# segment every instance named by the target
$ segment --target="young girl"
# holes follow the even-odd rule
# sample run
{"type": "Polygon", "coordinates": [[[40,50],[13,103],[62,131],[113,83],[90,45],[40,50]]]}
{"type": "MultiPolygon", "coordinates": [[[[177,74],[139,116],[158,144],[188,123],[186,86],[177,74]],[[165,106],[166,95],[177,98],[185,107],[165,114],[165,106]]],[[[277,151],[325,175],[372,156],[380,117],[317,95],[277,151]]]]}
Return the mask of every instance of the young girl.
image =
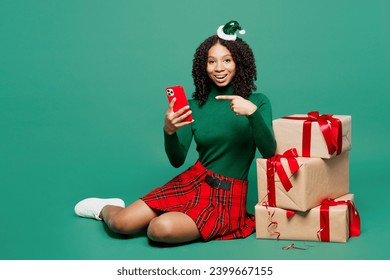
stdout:
{"type": "Polygon", "coordinates": [[[255,94],[256,67],[253,53],[250,47],[236,35],[237,31],[243,35],[244,31],[235,20],[230,22],[218,28],[217,34],[206,39],[197,49],[194,56],[192,72],[195,88],[193,99],[189,101],[189,105],[176,112],[172,111],[175,99],[170,103],[165,115],[164,130],[165,149],[170,162],[175,167],[181,166],[185,161],[192,140],[194,140],[199,157],[195,164],[169,182],[147,194],[126,207],[123,201],[117,198],[106,199],[88,198],[81,201],[75,206],[75,213],[80,216],[103,220],[112,231],[124,234],[131,234],[146,228],[148,237],[154,241],[168,243],[180,243],[192,241],[200,238],[206,241],[214,239],[222,239],[245,238],[254,232],[255,228],[254,216],[246,211],[247,181],[249,170],[257,148],[264,158],[274,156],[276,144],[272,128],[272,116],[270,103],[266,96],[260,93],[255,94]],[[185,122],[185,118],[192,114],[193,122],[185,122]]]}

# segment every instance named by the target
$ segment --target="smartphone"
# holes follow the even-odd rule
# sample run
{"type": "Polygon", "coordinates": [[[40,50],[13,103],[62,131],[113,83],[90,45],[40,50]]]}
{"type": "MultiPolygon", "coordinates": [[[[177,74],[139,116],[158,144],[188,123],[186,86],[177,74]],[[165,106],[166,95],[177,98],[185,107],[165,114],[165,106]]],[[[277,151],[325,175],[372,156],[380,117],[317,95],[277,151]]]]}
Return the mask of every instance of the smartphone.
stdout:
{"type": "MultiPolygon", "coordinates": [[[[188,101],[183,87],[179,85],[175,86],[171,86],[166,88],[166,93],[169,103],[173,100],[172,99],[176,97],[176,100],[173,107],[174,112],[176,112],[182,108],[188,105],[188,101]]],[[[191,122],[192,120],[192,115],[190,115],[183,121],[186,121],[191,122]]]]}

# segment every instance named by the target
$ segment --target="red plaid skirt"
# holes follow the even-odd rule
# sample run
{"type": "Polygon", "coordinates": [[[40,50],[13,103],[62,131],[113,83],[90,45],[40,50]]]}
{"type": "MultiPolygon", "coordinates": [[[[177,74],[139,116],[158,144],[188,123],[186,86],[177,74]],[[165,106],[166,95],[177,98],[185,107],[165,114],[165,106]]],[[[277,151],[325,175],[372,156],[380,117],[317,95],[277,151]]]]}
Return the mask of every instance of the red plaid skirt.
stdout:
{"type": "Polygon", "coordinates": [[[207,169],[198,161],[194,165],[164,185],[154,190],[141,198],[149,207],[156,210],[166,212],[181,212],[186,214],[194,220],[204,240],[207,241],[212,239],[221,240],[225,240],[237,238],[244,238],[252,234],[255,230],[255,222],[254,215],[248,213],[246,209],[247,181],[234,179],[219,175],[207,169]],[[214,177],[232,182],[231,190],[227,190],[212,187],[204,181],[207,174],[214,177]]]}

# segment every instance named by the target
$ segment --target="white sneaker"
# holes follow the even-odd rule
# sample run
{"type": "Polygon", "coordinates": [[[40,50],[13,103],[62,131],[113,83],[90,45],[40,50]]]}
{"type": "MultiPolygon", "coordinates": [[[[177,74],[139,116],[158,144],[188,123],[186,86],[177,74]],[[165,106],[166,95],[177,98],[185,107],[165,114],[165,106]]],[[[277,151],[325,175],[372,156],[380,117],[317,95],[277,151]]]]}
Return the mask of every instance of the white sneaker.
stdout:
{"type": "Polygon", "coordinates": [[[99,218],[100,213],[104,206],[108,205],[112,205],[116,206],[125,207],[125,204],[123,200],[118,198],[109,198],[105,199],[97,198],[89,198],[82,200],[76,204],[74,210],[76,214],[77,215],[81,217],[92,218],[99,220],[101,220],[100,216],[99,218]]]}

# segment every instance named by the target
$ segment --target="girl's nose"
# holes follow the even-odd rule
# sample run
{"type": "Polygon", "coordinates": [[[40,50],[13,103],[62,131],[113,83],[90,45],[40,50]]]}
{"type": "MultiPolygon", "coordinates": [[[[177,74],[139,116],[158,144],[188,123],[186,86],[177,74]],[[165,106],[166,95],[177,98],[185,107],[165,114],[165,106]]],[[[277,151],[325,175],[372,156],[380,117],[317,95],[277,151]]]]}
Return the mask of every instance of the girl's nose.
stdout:
{"type": "Polygon", "coordinates": [[[218,71],[223,71],[224,69],[223,63],[221,62],[217,62],[215,70],[218,71]]]}

